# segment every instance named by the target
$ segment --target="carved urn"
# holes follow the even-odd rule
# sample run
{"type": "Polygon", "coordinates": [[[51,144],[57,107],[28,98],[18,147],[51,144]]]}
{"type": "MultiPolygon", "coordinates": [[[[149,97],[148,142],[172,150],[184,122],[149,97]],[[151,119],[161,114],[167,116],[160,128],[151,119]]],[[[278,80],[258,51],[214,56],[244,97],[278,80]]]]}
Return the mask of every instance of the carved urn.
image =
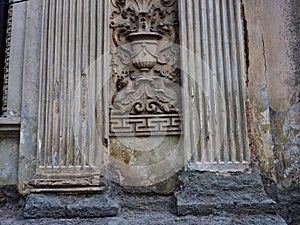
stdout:
{"type": "Polygon", "coordinates": [[[157,62],[158,57],[157,52],[158,41],[162,38],[162,35],[156,32],[151,31],[150,26],[151,28],[151,21],[148,19],[149,15],[147,11],[143,11],[138,14],[137,21],[137,32],[131,33],[126,36],[126,39],[130,42],[131,46],[132,54],[131,56],[132,64],[143,73],[147,72],[154,67],[157,62]]]}
{"type": "Polygon", "coordinates": [[[158,56],[157,54],[157,50],[158,42],[162,37],[163,36],[158,33],[154,32],[139,32],[135,33],[131,33],[125,37],[130,41],[132,50],[132,64],[143,73],[143,72],[147,72],[151,69],[156,65],[158,56]]]}

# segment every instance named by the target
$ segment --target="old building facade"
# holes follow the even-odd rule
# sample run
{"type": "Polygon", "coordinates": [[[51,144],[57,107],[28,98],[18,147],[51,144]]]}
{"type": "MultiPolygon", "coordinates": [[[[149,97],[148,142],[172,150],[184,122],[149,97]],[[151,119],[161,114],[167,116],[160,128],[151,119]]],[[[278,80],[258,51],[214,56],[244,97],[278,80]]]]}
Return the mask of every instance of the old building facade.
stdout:
{"type": "MultiPolygon", "coordinates": [[[[182,173],[248,174],[257,168],[267,191],[272,196],[292,187],[299,187],[299,132],[300,128],[299,81],[299,5],[298,1],[272,0],[147,0],[30,0],[7,7],[6,50],[3,75],[2,114],[0,121],[0,185],[16,185],[21,194],[48,193],[97,193],[101,195],[110,186],[101,179],[108,180],[125,188],[134,187],[141,191],[148,187],[156,193],[171,193],[178,188],[178,183],[171,181],[182,173]]],[[[178,214],[182,214],[179,202],[178,214]]]]}

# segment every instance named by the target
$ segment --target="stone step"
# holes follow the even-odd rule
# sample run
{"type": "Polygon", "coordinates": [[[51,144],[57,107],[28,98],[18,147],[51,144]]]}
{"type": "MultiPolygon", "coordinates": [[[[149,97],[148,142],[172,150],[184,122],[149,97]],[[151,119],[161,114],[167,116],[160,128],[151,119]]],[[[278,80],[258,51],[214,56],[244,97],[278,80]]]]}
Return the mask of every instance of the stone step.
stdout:
{"type": "Polygon", "coordinates": [[[82,194],[78,195],[58,194],[31,194],[27,197],[24,212],[24,218],[68,218],[79,217],[83,218],[98,217],[107,217],[116,216],[120,209],[119,204],[109,198],[106,194],[90,195],[82,194]]]}
{"type": "Polygon", "coordinates": [[[241,214],[276,214],[277,210],[277,203],[266,196],[260,177],[255,172],[247,173],[231,173],[221,174],[206,172],[189,171],[184,173],[180,176],[181,188],[175,195],[176,200],[177,214],[181,216],[186,215],[197,215],[204,216],[212,214],[233,213],[238,215],[241,214]]]}

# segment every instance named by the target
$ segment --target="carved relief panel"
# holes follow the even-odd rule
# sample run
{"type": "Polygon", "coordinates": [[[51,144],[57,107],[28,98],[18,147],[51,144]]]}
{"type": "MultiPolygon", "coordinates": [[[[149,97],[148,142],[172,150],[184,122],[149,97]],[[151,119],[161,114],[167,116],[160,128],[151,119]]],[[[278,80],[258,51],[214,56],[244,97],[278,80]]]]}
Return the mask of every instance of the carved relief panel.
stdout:
{"type": "Polygon", "coordinates": [[[154,184],[171,176],[183,167],[181,133],[182,135],[181,80],[179,41],[178,1],[174,0],[110,0],[110,20],[109,27],[110,31],[109,90],[109,162],[114,173],[107,175],[122,184],[137,186],[154,184]]]}
{"type": "Polygon", "coordinates": [[[181,109],[180,102],[180,71],[178,68],[179,59],[178,46],[178,25],[177,4],[176,0],[111,0],[110,30],[112,42],[110,48],[111,57],[110,106],[110,136],[124,136],[133,135],[137,136],[154,135],[158,135],[162,133],[169,135],[180,134],[181,130],[180,113],[181,109]]]}

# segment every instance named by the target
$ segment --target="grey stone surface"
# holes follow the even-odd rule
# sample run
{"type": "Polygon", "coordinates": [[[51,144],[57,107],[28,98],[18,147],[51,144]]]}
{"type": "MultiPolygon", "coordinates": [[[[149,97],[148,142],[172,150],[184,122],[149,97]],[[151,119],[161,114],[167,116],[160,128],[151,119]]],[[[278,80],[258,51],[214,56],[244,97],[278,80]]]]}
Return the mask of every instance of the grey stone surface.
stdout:
{"type": "Polygon", "coordinates": [[[164,225],[178,225],[182,224],[187,225],[203,224],[208,225],[241,225],[239,224],[248,225],[268,225],[272,224],[281,225],[286,225],[285,221],[278,216],[242,216],[238,217],[234,216],[202,216],[204,217],[191,216],[177,217],[171,214],[163,213],[149,213],[145,214],[132,214],[120,217],[101,218],[85,219],[76,218],[74,219],[31,219],[27,220],[11,218],[3,219],[0,218],[0,225],[8,225],[12,224],[17,225],[45,225],[52,224],[61,225],[59,224],[68,225],[78,224],[91,225],[97,224],[106,225],[145,225],[149,224],[164,225]]]}
{"type": "Polygon", "coordinates": [[[296,225],[300,224],[300,188],[298,187],[290,187],[289,189],[279,192],[277,196],[277,199],[279,206],[280,211],[280,215],[288,222],[286,223],[296,225]]]}
{"type": "Polygon", "coordinates": [[[18,163],[18,157],[19,137],[17,136],[13,136],[9,137],[0,137],[0,185],[8,185],[17,184],[18,176],[18,167],[16,166],[18,163]]]}
{"type": "MultiPolygon", "coordinates": [[[[246,32],[245,37],[247,40],[246,44],[248,49],[247,59],[248,57],[247,76],[248,77],[247,84],[248,108],[249,134],[250,147],[255,155],[259,160],[260,171],[263,173],[270,170],[274,165],[274,154],[272,150],[273,143],[271,134],[268,95],[268,84],[266,74],[266,64],[265,53],[266,49],[263,37],[264,25],[262,19],[262,8],[261,3],[267,1],[255,1],[243,0],[244,10],[244,22],[246,26],[246,32]]],[[[269,3],[274,1],[270,0],[269,3]]]]}
{"type": "Polygon", "coordinates": [[[247,35],[249,51],[248,57],[249,61],[248,74],[248,89],[251,129],[250,138],[250,142],[260,167],[260,171],[266,178],[264,182],[266,186],[273,183],[278,183],[286,187],[290,186],[293,181],[297,182],[299,187],[299,159],[299,140],[298,143],[293,142],[298,139],[299,127],[299,88],[299,37],[300,5],[298,0],[275,0],[253,1],[243,0],[245,11],[245,19],[247,26],[247,35]]]}
{"type": "MultiPolygon", "coordinates": [[[[163,196],[158,195],[153,192],[144,194],[138,193],[131,193],[126,190],[120,188],[116,185],[111,184],[111,190],[100,197],[96,195],[78,195],[74,194],[64,195],[57,195],[53,194],[45,196],[40,194],[30,195],[27,199],[27,210],[25,207],[25,213],[29,213],[33,214],[37,217],[37,212],[42,210],[43,214],[48,216],[52,214],[51,218],[34,218],[24,219],[22,209],[13,204],[8,207],[0,207],[0,225],[12,224],[17,225],[70,224],[104,224],[113,225],[118,224],[123,225],[132,224],[136,225],[143,224],[161,224],[165,225],[188,224],[200,224],[217,225],[222,224],[229,225],[236,224],[254,225],[259,224],[264,225],[277,224],[282,225],[287,223],[279,216],[273,215],[257,215],[221,213],[217,213],[206,216],[196,216],[192,215],[182,216],[176,216],[175,211],[175,200],[173,195],[163,196]],[[80,218],[80,216],[73,218],[57,218],[53,217],[53,213],[64,215],[58,210],[65,211],[64,216],[78,215],[85,216],[87,212],[92,216],[99,215],[97,212],[102,209],[103,204],[98,202],[109,201],[109,196],[113,196],[114,202],[119,202],[119,214],[113,217],[97,218],[80,218]],[[29,211],[28,206],[32,207],[30,212],[29,211]],[[52,205],[52,208],[48,205],[52,205]]],[[[6,192],[14,197],[16,188],[8,188],[6,192]]]]}
{"type": "Polygon", "coordinates": [[[2,208],[3,204],[3,203],[16,201],[20,199],[21,195],[19,194],[17,189],[15,185],[9,185],[5,186],[0,186],[0,205],[2,208]]]}
{"type": "MultiPolygon", "coordinates": [[[[11,42],[9,60],[10,61],[9,66],[8,94],[7,105],[7,117],[14,116],[20,116],[21,112],[22,90],[23,80],[24,58],[25,37],[26,21],[26,14],[27,10],[26,8],[26,4],[20,4],[13,7],[12,23],[11,42]]],[[[28,91],[31,89],[27,87],[28,91]]]]}
{"type": "Polygon", "coordinates": [[[190,172],[188,173],[183,173],[180,177],[181,182],[182,182],[180,191],[176,193],[177,211],[177,215],[188,215],[190,214],[203,216],[213,214],[231,213],[240,214],[246,213],[247,214],[276,214],[277,207],[276,202],[267,197],[264,191],[260,177],[255,173],[234,173],[220,174],[205,172],[190,172]]]}
{"type": "Polygon", "coordinates": [[[40,50],[42,35],[41,36],[42,25],[41,20],[42,16],[43,2],[38,0],[33,0],[26,3],[25,29],[24,40],[24,53],[22,89],[21,114],[20,142],[19,149],[18,179],[18,187],[21,192],[25,192],[26,187],[36,172],[36,150],[38,145],[37,138],[38,107],[39,97],[39,81],[41,58],[41,48],[40,50]]]}
{"type": "Polygon", "coordinates": [[[27,197],[25,206],[24,211],[24,218],[68,218],[79,217],[83,218],[92,217],[105,217],[116,216],[119,210],[119,206],[116,202],[111,200],[105,195],[79,195],[57,194],[32,194],[27,197]]]}

